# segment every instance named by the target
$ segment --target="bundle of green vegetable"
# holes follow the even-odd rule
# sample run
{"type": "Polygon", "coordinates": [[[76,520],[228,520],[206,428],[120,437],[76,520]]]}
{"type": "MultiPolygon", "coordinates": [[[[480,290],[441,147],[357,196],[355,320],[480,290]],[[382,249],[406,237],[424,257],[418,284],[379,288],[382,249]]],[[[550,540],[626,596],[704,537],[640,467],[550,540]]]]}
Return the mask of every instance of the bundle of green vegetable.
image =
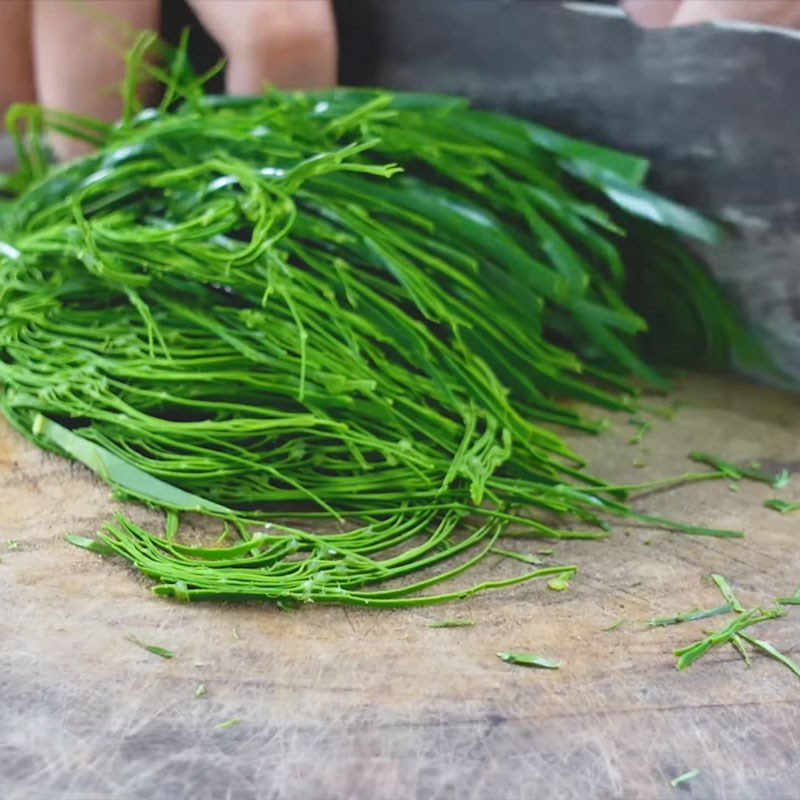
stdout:
{"type": "MultiPolygon", "coordinates": [[[[0,216],[0,403],[7,418],[36,444],[84,462],[122,494],[168,510],[165,536],[155,536],[122,517],[87,546],[121,555],[158,582],[155,593],[182,598],[258,598],[396,606],[429,602],[570,570],[569,566],[539,568],[515,578],[433,596],[419,592],[472,566],[506,533],[594,538],[606,515],[638,516],[623,503],[623,491],[589,474],[556,432],[558,426],[598,431],[572,401],[613,409],[633,408],[633,381],[663,387],[634,340],[647,324],[624,300],[634,280],[670,354],[701,351],[714,364],[726,362],[738,327],[706,275],[678,241],[679,233],[713,241],[716,228],[697,215],[641,188],[647,164],[640,159],[571,139],[525,121],[477,110],[458,98],[349,89],[240,98],[205,96],[179,56],[163,73],[143,60],[147,39],[131,52],[125,115],[115,126],[30,107],[16,107],[10,115],[21,162],[15,196],[0,216]],[[224,548],[191,546],[176,540],[178,511],[198,511],[236,524],[244,541],[224,548]],[[39,134],[50,128],[97,144],[97,152],[67,165],[47,165],[39,134]],[[156,73],[167,86],[161,107],[141,109],[135,101],[135,82],[142,69],[156,73]],[[576,520],[578,530],[560,530],[543,511],[576,520]]],[[[728,535],[674,523],[679,531],[728,535]]]]}

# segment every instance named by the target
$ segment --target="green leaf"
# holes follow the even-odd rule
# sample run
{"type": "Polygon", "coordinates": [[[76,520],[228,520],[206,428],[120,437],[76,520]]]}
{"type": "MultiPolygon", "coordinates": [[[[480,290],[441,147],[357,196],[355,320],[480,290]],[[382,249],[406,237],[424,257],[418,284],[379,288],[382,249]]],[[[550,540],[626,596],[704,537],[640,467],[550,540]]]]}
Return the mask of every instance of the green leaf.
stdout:
{"type": "Polygon", "coordinates": [[[165,508],[180,510],[202,512],[214,515],[232,516],[233,512],[228,508],[182,490],[148,474],[97,444],[87,440],[42,415],[36,414],[33,426],[34,435],[79,461],[116,487],[124,490],[136,498],[150,502],[165,508]]]}
{"type": "Polygon", "coordinates": [[[175,657],[175,653],[160,646],[149,644],[141,640],[132,634],[128,634],[125,638],[129,641],[146,650],[149,652],[166,659],[171,659],[175,657]]]}
{"type": "Polygon", "coordinates": [[[522,666],[547,669],[559,669],[563,663],[530,653],[518,651],[504,651],[497,653],[498,658],[508,663],[522,666]]]}
{"type": "Polygon", "coordinates": [[[78,547],[104,555],[112,555],[116,552],[105,543],[87,537],[71,534],[66,534],[64,538],[70,543],[78,547]]]}

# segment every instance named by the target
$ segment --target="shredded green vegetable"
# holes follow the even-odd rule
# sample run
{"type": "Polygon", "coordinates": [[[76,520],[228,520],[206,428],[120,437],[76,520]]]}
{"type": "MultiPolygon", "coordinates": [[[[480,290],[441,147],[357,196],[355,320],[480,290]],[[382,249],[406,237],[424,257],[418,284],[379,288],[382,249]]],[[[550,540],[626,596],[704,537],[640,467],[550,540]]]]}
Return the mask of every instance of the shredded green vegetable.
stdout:
{"type": "Polygon", "coordinates": [[[750,655],[747,651],[740,634],[735,634],[731,639],[731,643],[734,648],[741,656],[747,668],[751,668],[752,662],[750,655]]]}
{"type": "Polygon", "coordinates": [[[633,445],[640,444],[642,441],[645,435],[650,429],[653,424],[647,421],[641,422],[637,420],[631,420],[632,423],[640,425],[637,431],[628,441],[628,444],[633,445]]]}
{"type": "Polygon", "coordinates": [[[154,654],[166,659],[171,659],[175,657],[175,653],[165,648],[156,645],[148,644],[132,634],[128,634],[125,638],[132,643],[154,654]]]}
{"type": "Polygon", "coordinates": [[[787,513],[800,510],[800,502],[788,502],[776,498],[770,499],[764,502],[765,507],[772,509],[781,513],[787,513]]]}
{"type": "Polygon", "coordinates": [[[685,647],[674,650],[674,654],[679,657],[675,666],[679,671],[687,668],[714,646],[730,642],[735,635],[745,636],[740,632],[743,628],[785,615],[786,611],[776,608],[770,608],[764,609],[756,608],[745,612],[734,619],[723,628],[711,633],[703,639],[685,647]]]}
{"type": "Polygon", "coordinates": [[[702,610],[694,610],[669,617],[657,617],[646,620],[647,624],[653,627],[665,626],[712,617],[730,612],[734,610],[734,606],[730,603],[713,608],[702,610]]]}
{"type": "Polygon", "coordinates": [[[750,344],[711,280],[677,237],[714,241],[719,233],[713,223],[641,187],[645,161],[568,138],[526,121],[470,108],[461,98],[360,89],[238,97],[207,97],[182,56],[160,69],[145,56],[155,40],[145,35],[130,54],[124,114],[115,126],[32,106],[17,106],[8,114],[20,161],[15,197],[0,217],[0,411],[35,444],[84,463],[123,496],[169,511],[163,537],[120,516],[93,540],[70,535],[72,544],[125,558],[156,582],[155,594],[184,600],[268,598],[286,608],[303,601],[381,606],[429,604],[558,574],[550,588],[564,588],[569,564],[431,594],[425,591],[475,566],[506,535],[593,539],[609,517],[632,518],[692,535],[741,536],[632,511],[622,490],[591,474],[557,431],[603,429],[575,404],[633,412],[638,386],[668,385],[644,360],[638,338],[654,322],[646,340],[662,357],[699,357],[716,366],[747,357],[750,344]],[[243,541],[209,547],[180,543],[178,513],[198,512],[230,523],[243,541]],[[97,151],[68,165],[50,166],[40,136],[49,129],[96,144],[97,151]],[[140,108],[133,89],[145,72],[165,83],[164,101],[156,108],[140,108]],[[635,297],[644,317],[627,303],[635,297]]]}
{"type": "Polygon", "coordinates": [[[758,639],[748,634],[741,632],[739,636],[788,668],[798,677],[800,677],[800,665],[779,651],[769,643],[758,639]]]}
{"type": "Polygon", "coordinates": [[[798,588],[793,596],[777,598],[776,602],[782,605],[800,605],[800,586],[798,588]]]}
{"type": "Polygon", "coordinates": [[[442,628],[465,627],[471,627],[475,625],[474,621],[470,619],[447,619],[445,620],[440,620],[430,623],[427,627],[434,628],[442,628]]]}
{"type": "Polygon", "coordinates": [[[721,575],[712,573],[710,577],[720,591],[726,603],[730,605],[732,609],[738,613],[744,612],[744,608],[735,595],[727,580],[721,575]]]}
{"type": "Polygon", "coordinates": [[[558,669],[562,666],[561,662],[526,652],[514,651],[505,651],[497,653],[498,658],[508,663],[518,665],[529,667],[549,669],[558,669]]]}
{"type": "Polygon", "coordinates": [[[670,785],[674,788],[699,776],[701,773],[700,769],[695,768],[670,780],[670,785]]]}

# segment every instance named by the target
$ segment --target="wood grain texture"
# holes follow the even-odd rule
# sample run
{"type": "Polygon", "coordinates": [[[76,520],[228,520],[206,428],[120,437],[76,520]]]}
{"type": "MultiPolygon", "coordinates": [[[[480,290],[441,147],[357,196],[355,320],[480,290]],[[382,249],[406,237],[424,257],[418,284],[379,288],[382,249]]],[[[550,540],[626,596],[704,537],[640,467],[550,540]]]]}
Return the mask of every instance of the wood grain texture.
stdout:
{"type": "MultiPolygon", "coordinates": [[[[718,604],[719,596],[706,579],[711,570],[727,575],[745,604],[769,603],[775,595],[791,593],[800,580],[799,515],[779,515],[760,506],[775,491],[745,482],[735,495],[720,481],[658,493],[638,501],[638,507],[699,523],[746,529],[747,539],[722,541],[639,528],[617,529],[606,541],[556,543],[556,561],[581,565],[569,590],[558,593],[537,582],[435,608],[387,612],[309,606],[288,614],[266,605],[187,605],[154,598],[145,581],[119,561],[82,552],[62,541],[65,531],[90,535],[114,510],[106,489],[81,467],[36,450],[3,423],[0,428],[0,796],[4,798],[532,798],[647,797],[783,798],[797,796],[799,776],[800,685],[786,668],[757,655],[749,672],[733,650],[720,647],[683,674],[675,671],[671,648],[692,641],[719,618],[652,630],[634,620],[718,604]],[[504,649],[525,649],[566,662],[560,671],[536,671],[504,664],[494,654],[504,649]],[[125,641],[128,633],[178,653],[166,661],[125,641]],[[473,628],[429,629],[430,621],[458,615],[476,620],[473,628]],[[675,790],[668,780],[696,766],[701,776],[675,790]],[[602,630],[623,616],[630,621],[615,632],[602,630]],[[216,727],[232,717],[242,721],[228,730],[216,727]],[[207,694],[194,697],[201,682],[207,694]]],[[[574,439],[595,470],[621,481],[641,480],[687,469],[686,452],[699,447],[735,460],[758,459],[767,467],[800,470],[800,419],[795,398],[726,379],[692,378],[678,393],[684,404],[674,422],[658,421],[640,446],[626,444],[634,429],[621,417],[604,437],[574,439]]],[[[800,659],[800,632],[796,612],[762,626],[759,635],[800,659]]],[[[492,556],[470,578],[512,574],[524,565],[492,556]]],[[[530,552],[550,544],[531,540],[507,545],[530,552]]],[[[780,493],[787,499],[800,499],[797,480],[780,493]]],[[[134,508],[137,518],[158,524],[157,513],[134,508]]]]}

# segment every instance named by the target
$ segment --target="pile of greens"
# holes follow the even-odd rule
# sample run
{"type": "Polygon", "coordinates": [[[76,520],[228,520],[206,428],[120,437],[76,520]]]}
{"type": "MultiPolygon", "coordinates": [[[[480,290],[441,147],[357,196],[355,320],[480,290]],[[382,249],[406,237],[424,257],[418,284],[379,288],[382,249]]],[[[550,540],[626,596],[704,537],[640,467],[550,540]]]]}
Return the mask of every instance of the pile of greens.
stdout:
{"type": "MultiPolygon", "coordinates": [[[[595,432],[603,425],[582,415],[580,406],[631,411],[638,386],[665,387],[663,379],[644,361],[638,340],[648,324],[629,304],[632,290],[657,326],[649,335],[661,354],[725,366],[741,337],[737,321],[679,236],[714,241],[717,229],[702,217],[643,189],[644,160],[563,136],[533,123],[475,109],[459,98],[352,88],[240,98],[207,96],[180,56],[164,69],[148,64],[146,36],[130,54],[125,113],[115,126],[23,105],[8,115],[19,149],[20,172],[7,182],[17,194],[0,215],[0,407],[10,422],[37,445],[85,462],[121,494],[168,510],[166,533],[158,537],[121,516],[85,546],[119,554],[159,581],[155,593],[182,598],[258,598],[396,606],[462,596],[478,589],[573,571],[571,566],[537,568],[516,578],[431,596],[419,592],[472,566],[505,534],[597,538],[607,515],[635,516],[662,525],[667,521],[635,514],[624,502],[624,491],[590,474],[558,434],[559,426],[595,432]],[[179,511],[216,516],[238,527],[242,543],[218,547],[190,546],[176,539],[179,511]],[[98,146],[92,154],[66,165],[48,164],[41,138],[48,129],[77,136],[98,146]],[[160,107],[140,108],[135,83],[144,70],[156,75],[166,86],[160,107]]],[[[671,523],[677,530],[724,535],[732,533],[671,523]]]]}

